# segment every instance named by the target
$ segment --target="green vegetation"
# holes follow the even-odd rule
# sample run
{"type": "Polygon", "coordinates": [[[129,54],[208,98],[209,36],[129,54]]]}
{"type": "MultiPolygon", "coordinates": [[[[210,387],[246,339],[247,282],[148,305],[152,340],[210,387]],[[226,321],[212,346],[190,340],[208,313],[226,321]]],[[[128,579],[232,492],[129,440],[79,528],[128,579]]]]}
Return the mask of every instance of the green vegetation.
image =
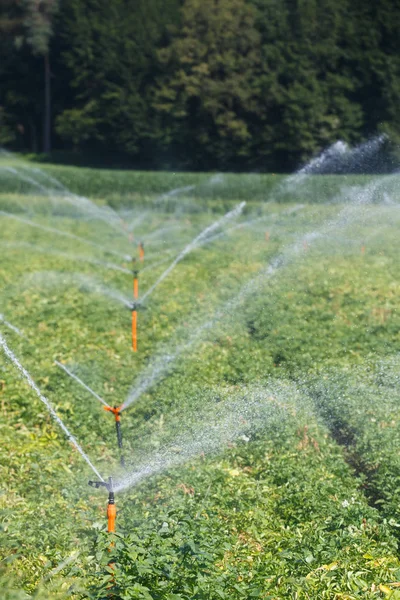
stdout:
{"type": "MultiPolygon", "coordinates": [[[[109,265],[130,269],[130,243],[112,226],[53,194],[38,196],[38,188],[2,172],[0,208],[35,224],[77,235],[73,240],[1,214],[1,314],[24,333],[22,338],[0,321],[0,332],[103,475],[121,477],[113,420],[100,403],[54,364],[55,359],[66,364],[111,405],[122,403],[135,383],[143,392],[121,416],[129,472],[151,467],[153,475],[117,494],[117,532],[110,552],[110,536],[106,534],[106,494],[86,486],[93,474],[4,355],[0,354],[0,523],[0,586],[6,600],[67,598],[168,600],[245,599],[341,600],[399,598],[399,459],[400,423],[398,383],[400,317],[397,308],[400,276],[397,247],[399,216],[397,206],[379,200],[396,197],[396,178],[381,178],[379,187],[371,178],[314,178],[289,190],[274,176],[230,176],[217,183],[209,175],[132,173],[45,167],[42,172],[55,177],[76,194],[87,195],[100,206],[109,201],[128,225],[136,221],[135,240],[144,239],[146,255],[139,281],[142,295],[187,243],[244,197],[250,200],[243,215],[226,225],[225,234],[189,253],[146,301],[146,309],[138,313],[138,354],[130,352],[130,311],[108,293],[131,295],[131,276],[109,265]],[[359,202],[323,202],[333,193],[352,188],[359,202]],[[195,188],[162,198],[172,187],[195,188]],[[160,377],[144,385],[160,367],[160,377]]],[[[49,185],[28,163],[5,163],[49,185]]]]}
{"type": "MultiPolygon", "coordinates": [[[[217,214],[228,210],[235,203],[244,200],[253,208],[258,209],[260,203],[271,202],[271,196],[276,203],[291,203],[296,202],[302,204],[339,203],[348,190],[356,187],[381,182],[381,186],[375,186],[371,201],[378,202],[384,201],[384,193],[389,194],[395,201],[399,196],[397,175],[383,175],[375,177],[362,175],[339,176],[335,175],[316,175],[308,181],[306,188],[301,186],[292,186],[288,188],[281,186],[285,179],[282,175],[268,174],[213,174],[131,171],[104,169],[78,168],[67,166],[39,165],[45,175],[54,177],[73,193],[90,197],[101,203],[106,202],[115,209],[121,209],[132,203],[136,206],[151,205],[164,211],[173,212],[184,203],[186,211],[201,212],[208,208],[217,214]]],[[[28,161],[19,161],[12,157],[1,161],[1,166],[24,166],[17,177],[13,171],[1,171],[2,196],[1,201],[3,207],[7,201],[6,193],[40,195],[40,189],[22,177],[37,177],[38,182],[45,186],[50,185],[44,176],[37,175],[32,169],[38,166],[28,161]]],[[[49,205],[46,200],[42,209],[49,211],[49,205]]],[[[16,204],[11,196],[11,204],[16,204]]],[[[21,210],[16,206],[15,211],[21,210]]]]}

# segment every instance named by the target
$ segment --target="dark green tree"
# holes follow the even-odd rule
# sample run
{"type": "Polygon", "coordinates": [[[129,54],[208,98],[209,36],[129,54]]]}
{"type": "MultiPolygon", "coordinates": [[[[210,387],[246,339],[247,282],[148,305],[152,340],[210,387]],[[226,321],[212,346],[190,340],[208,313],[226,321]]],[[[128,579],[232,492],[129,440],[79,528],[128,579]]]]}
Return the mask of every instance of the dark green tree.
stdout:
{"type": "Polygon", "coordinates": [[[57,149],[65,145],[91,155],[94,151],[138,159],[146,165],[179,165],[189,168],[284,170],[289,171],[339,138],[354,144],[380,131],[387,131],[393,140],[400,141],[400,118],[397,106],[400,93],[400,56],[398,52],[398,31],[400,27],[400,0],[381,0],[378,4],[357,0],[69,0],[58,5],[59,0],[0,0],[0,143],[10,144],[13,148],[37,150],[41,140],[38,125],[43,122],[43,147],[47,152],[51,147],[51,119],[55,117],[57,149]],[[50,73],[50,51],[53,68],[50,73]]]}
{"type": "Polygon", "coordinates": [[[115,149],[134,155],[141,155],[148,152],[155,134],[154,130],[155,124],[151,107],[152,90],[151,85],[158,68],[156,52],[160,44],[168,40],[168,27],[178,22],[180,0],[138,0],[134,3],[126,0],[94,0],[84,3],[79,0],[71,0],[62,8],[63,35],[66,43],[63,55],[72,77],[72,85],[75,91],[75,103],[58,116],[56,125],[58,134],[68,141],[72,141],[75,147],[91,141],[104,141],[104,148],[115,149]]]}
{"type": "MultiPolygon", "coordinates": [[[[350,0],[319,0],[284,0],[278,3],[274,0],[252,0],[258,11],[258,26],[262,36],[263,94],[271,108],[268,132],[272,127],[274,153],[278,167],[289,170],[339,138],[352,142],[360,139],[362,124],[362,105],[356,98],[358,80],[352,72],[348,57],[354,33],[354,24],[350,18],[350,0]]],[[[271,144],[271,135],[263,143],[271,144]]]]}
{"type": "MultiPolygon", "coordinates": [[[[15,0],[0,0],[0,77],[7,73],[10,62],[10,58],[16,50],[17,38],[21,35],[22,29],[22,14],[15,0]]],[[[12,114],[9,113],[9,104],[5,108],[6,100],[6,94],[4,88],[0,88],[0,145],[5,145],[15,142],[17,136],[12,114]]]]}
{"type": "Polygon", "coordinates": [[[0,105],[3,104],[3,122],[8,121],[16,129],[10,142],[18,138],[24,146],[29,138],[31,147],[36,151],[38,146],[37,123],[43,114],[43,148],[47,153],[51,148],[50,140],[51,130],[51,88],[49,57],[49,43],[52,32],[52,21],[57,8],[58,0],[2,0],[0,7],[0,82],[0,105]],[[37,68],[39,56],[43,61],[44,103],[39,96],[37,68]]]}
{"type": "Polygon", "coordinates": [[[196,167],[209,168],[218,164],[220,168],[247,163],[252,151],[254,130],[263,114],[263,109],[258,80],[260,73],[260,36],[255,26],[256,10],[243,0],[186,0],[182,12],[182,26],[170,45],[159,51],[160,61],[166,73],[159,77],[154,106],[160,117],[161,142],[167,147],[172,145],[182,157],[187,156],[196,167]]]}
{"type": "Polygon", "coordinates": [[[389,134],[394,146],[400,146],[400,114],[398,109],[400,93],[400,57],[399,50],[400,4],[399,0],[383,0],[378,3],[366,3],[359,0],[354,0],[351,5],[350,19],[354,28],[354,36],[352,41],[350,58],[352,70],[358,81],[358,99],[362,103],[364,114],[363,132],[364,136],[369,136],[380,130],[389,134]]]}

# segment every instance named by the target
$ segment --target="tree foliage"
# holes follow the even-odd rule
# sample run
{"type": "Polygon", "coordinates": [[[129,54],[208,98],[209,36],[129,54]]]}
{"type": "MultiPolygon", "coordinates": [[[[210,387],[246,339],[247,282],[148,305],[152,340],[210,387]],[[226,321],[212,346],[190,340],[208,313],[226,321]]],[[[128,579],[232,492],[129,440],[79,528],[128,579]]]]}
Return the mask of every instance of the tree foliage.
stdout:
{"type": "Polygon", "coordinates": [[[263,108],[257,84],[257,76],[260,72],[261,62],[260,56],[261,46],[260,35],[255,26],[255,9],[241,0],[187,0],[182,12],[182,27],[170,45],[159,52],[159,57],[167,72],[157,92],[155,106],[162,118],[161,138],[168,144],[172,142],[185,154],[189,148],[189,156],[194,156],[200,166],[211,167],[215,159],[223,166],[248,157],[252,149],[254,128],[263,112],[263,108]]]}
{"type": "Polygon", "coordinates": [[[43,83],[37,60],[49,52],[52,58],[53,118],[57,149],[111,152],[151,166],[177,166],[191,168],[289,170],[339,138],[354,144],[379,131],[387,131],[395,141],[400,137],[400,120],[397,107],[400,90],[400,58],[397,51],[397,34],[400,24],[400,3],[387,0],[373,4],[355,0],[136,0],[70,0],[58,6],[57,0],[2,0],[0,7],[0,105],[2,109],[2,136],[15,149],[35,150],[43,117],[43,83]]]}
{"type": "Polygon", "coordinates": [[[24,15],[23,22],[26,32],[26,41],[31,48],[34,54],[43,56],[47,54],[49,49],[49,42],[53,32],[52,21],[58,9],[58,0],[23,0],[22,5],[24,15]]]}

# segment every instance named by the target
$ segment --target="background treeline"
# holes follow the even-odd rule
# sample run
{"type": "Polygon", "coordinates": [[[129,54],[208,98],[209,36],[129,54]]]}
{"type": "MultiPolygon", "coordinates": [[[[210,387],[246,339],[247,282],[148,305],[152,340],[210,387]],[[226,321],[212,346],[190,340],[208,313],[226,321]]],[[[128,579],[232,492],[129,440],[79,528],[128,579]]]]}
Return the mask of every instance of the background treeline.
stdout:
{"type": "Polygon", "coordinates": [[[400,54],[399,50],[400,0],[247,0],[0,0],[0,144],[17,151],[53,153],[51,157],[73,155],[133,166],[196,169],[288,171],[339,138],[353,144],[383,130],[395,141],[400,131],[400,54]]]}

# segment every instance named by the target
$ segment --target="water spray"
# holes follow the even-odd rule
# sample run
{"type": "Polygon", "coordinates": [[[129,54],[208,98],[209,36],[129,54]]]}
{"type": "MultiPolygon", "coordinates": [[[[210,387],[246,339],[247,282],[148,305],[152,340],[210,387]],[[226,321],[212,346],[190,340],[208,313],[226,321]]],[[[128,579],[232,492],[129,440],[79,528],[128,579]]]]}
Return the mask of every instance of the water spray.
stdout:
{"type": "Polygon", "coordinates": [[[56,360],[55,359],[55,364],[62,369],[72,378],[76,381],[83,387],[93,396],[98,400],[106,407],[111,408],[103,398],[101,397],[93,390],[86,384],[76,375],[71,371],[63,364],[56,360]]]}
{"type": "Polygon", "coordinates": [[[108,524],[108,533],[115,533],[116,511],[115,499],[113,481],[112,477],[108,477],[108,482],[102,481],[89,481],[88,484],[93,487],[97,489],[101,487],[105,487],[108,492],[107,518],[108,524]]]}
{"type": "Polygon", "coordinates": [[[12,324],[6,320],[2,314],[0,314],[0,322],[4,323],[8,328],[15,332],[15,333],[21,337],[25,337],[21,331],[16,327],[12,324]]]}
{"type": "Polygon", "coordinates": [[[122,433],[121,426],[121,407],[115,407],[113,408],[109,406],[104,406],[104,410],[114,413],[115,418],[117,437],[117,441],[120,452],[120,458],[121,466],[125,468],[125,461],[123,453],[122,433]]]}
{"type": "Polygon", "coordinates": [[[224,227],[226,222],[233,218],[238,217],[242,212],[247,202],[241,202],[238,206],[210,225],[205,229],[187,245],[173,261],[170,265],[161,275],[157,280],[145,293],[142,298],[142,304],[146,300],[161,283],[171,272],[182,259],[193,250],[199,248],[205,243],[213,238],[212,233],[218,229],[224,227]]]}
{"type": "Polygon", "coordinates": [[[57,414],[47,398],[42,394],[30,375],[7,345],[7,344],[0,331],[0,346],[6,355],[27,381],[29,385],[34,391],[43,404],[44,404],[53,418],[61,428],[65,434],[67,438],[73,445],[96,475],[102,481],[104,481],[101,475],[82,448],[76,439],[71,433],[57,414]]]}
{"type": "Polygon", "coordinates": [[[45,226],[27,219],[2,210],[0,210],[0,215],[4,216],[25,224],[32,227],[40,229],[49,233],[54,234],[58,236],[63,236],[71,239],[76,240],[96,248],[100,249],[103,253],[115,255],[124,260],[126,259],[126,255],[111,249],[106,249],[101,245],[88,239],[81,237],[69,232],[51,227],[45,226]]]}
{"type": "Polygon", "coordinates": [[[72,378],[76,381],[98,400],[103,404],[103,408],[107,411],[112,412],[115,416],[118,446],[120,450],[120,457],[121,465],[125,468],[125,461],[122,452],[122,434],[120,420],[121,407],[112,407],[100,396],[86,384],[76,375],[72,372],[64,365],[56,360],[55,364],[61,368],[72,378]]]}

